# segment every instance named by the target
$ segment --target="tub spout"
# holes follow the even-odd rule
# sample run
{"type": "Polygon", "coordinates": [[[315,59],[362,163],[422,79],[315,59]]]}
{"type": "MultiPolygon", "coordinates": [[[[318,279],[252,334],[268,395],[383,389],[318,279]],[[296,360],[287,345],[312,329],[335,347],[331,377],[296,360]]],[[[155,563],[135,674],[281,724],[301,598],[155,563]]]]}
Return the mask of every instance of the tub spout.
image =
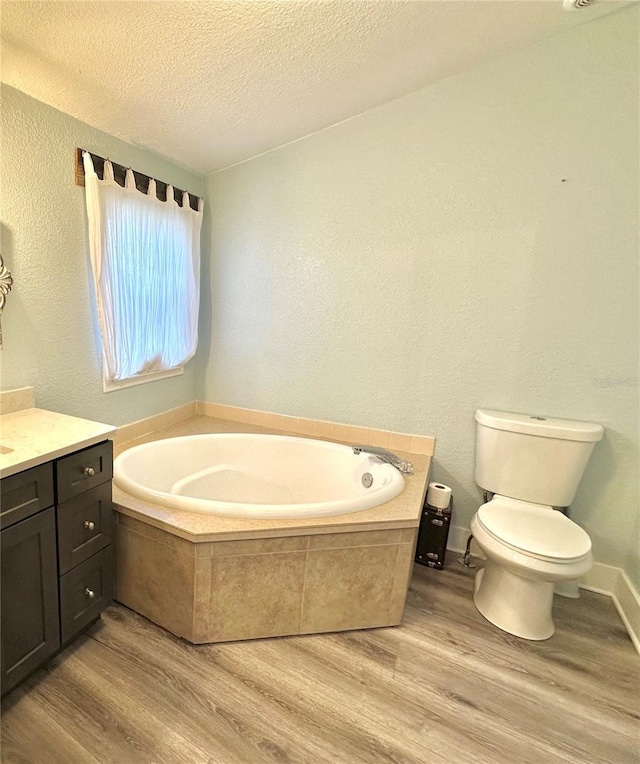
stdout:
{"type": "Polygon", "coordinates": [[[413,474],[414,470],[413,466],[410,462],[401,460],[398,456],[386,449],[370,446],[352,446],[354,454],[359,454],[364,453],[374,455],[393,466],[404,474],[413,474]]]}

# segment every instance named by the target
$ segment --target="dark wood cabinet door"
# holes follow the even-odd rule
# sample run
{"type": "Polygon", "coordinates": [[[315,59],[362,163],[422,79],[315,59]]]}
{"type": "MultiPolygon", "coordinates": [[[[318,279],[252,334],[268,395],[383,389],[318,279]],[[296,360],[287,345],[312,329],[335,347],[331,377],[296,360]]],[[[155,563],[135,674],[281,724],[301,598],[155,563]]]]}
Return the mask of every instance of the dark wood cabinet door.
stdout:
{"type": "Polygon", "coordinates": [[[3,695],[14,687],[17,683],[57,650],[60,644],[55,510],[51,508],[0,532],[1,552],[1,668],[0,681],[3,695]]]}

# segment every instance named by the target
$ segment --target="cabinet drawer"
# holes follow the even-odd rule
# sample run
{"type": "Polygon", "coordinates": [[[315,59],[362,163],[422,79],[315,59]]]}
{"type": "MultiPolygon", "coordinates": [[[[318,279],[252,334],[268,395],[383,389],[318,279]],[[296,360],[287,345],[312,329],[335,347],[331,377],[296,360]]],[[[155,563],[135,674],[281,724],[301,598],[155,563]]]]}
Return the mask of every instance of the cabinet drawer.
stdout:
{"type": "Polygon", "coordinates": [[[106,482],[57,506],[58,552],[60,574],[64,574],[111,543],[112,533],[112,519],[111,482],[106,482]]]}
{"type": "Polygon", "coordinates": [[[105,482],[112,479],[112,456],[113,448],[111,440],[88,448],[57,460],[56,465],[57,499],[61,503],[105,482]]]}
{"type": "Polygon", "coordinates": [[[0,481],[0,527],[5,528],[29,517],[49,507],[54,504],[53,477],[53,468],[50,462],[5,478],[0,481]]]}
{"type": "Polygon", "coordinates": [[[92,621],[109,605],[112,599],[113,579],[112,547],[107,547],[60,578],[60,610],[61,639],[64,644],[92,621]]]}

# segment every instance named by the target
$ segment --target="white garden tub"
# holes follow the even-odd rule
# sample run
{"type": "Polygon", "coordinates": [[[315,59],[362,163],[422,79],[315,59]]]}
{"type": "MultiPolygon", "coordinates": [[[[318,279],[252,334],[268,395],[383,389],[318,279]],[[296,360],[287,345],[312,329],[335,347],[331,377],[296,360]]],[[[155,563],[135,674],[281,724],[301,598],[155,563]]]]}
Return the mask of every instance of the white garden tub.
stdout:
{"type": "Polygon", "coordinates": [[[114,463],[114,481],[124,492],[141,499],[173,508],[195,512],[250,518],[307,518],[345,514],[375,507],[399,495],[405,486],[403,476],[397,469],[374,456],[365,454],[356,455],[350,446],[304,438],[251,434],[206,434],[159,440],[133,447],[117,457],[114,463]]]}

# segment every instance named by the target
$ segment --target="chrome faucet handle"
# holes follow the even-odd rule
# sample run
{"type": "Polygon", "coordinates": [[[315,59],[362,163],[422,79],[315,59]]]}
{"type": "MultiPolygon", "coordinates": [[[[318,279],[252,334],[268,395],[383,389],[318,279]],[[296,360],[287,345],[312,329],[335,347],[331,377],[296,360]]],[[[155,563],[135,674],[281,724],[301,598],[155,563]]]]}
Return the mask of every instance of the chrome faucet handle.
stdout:
{"type": "Polygon", "coordinates": [[[412,463],[402,460],[395,454],[386,449],[372,446],[358,445],[352,447],[354,454],[358,455],[364,453],[376,456],[385,462],[390,464],[404,474],[413,474],[414,470],[412,463]]]}

